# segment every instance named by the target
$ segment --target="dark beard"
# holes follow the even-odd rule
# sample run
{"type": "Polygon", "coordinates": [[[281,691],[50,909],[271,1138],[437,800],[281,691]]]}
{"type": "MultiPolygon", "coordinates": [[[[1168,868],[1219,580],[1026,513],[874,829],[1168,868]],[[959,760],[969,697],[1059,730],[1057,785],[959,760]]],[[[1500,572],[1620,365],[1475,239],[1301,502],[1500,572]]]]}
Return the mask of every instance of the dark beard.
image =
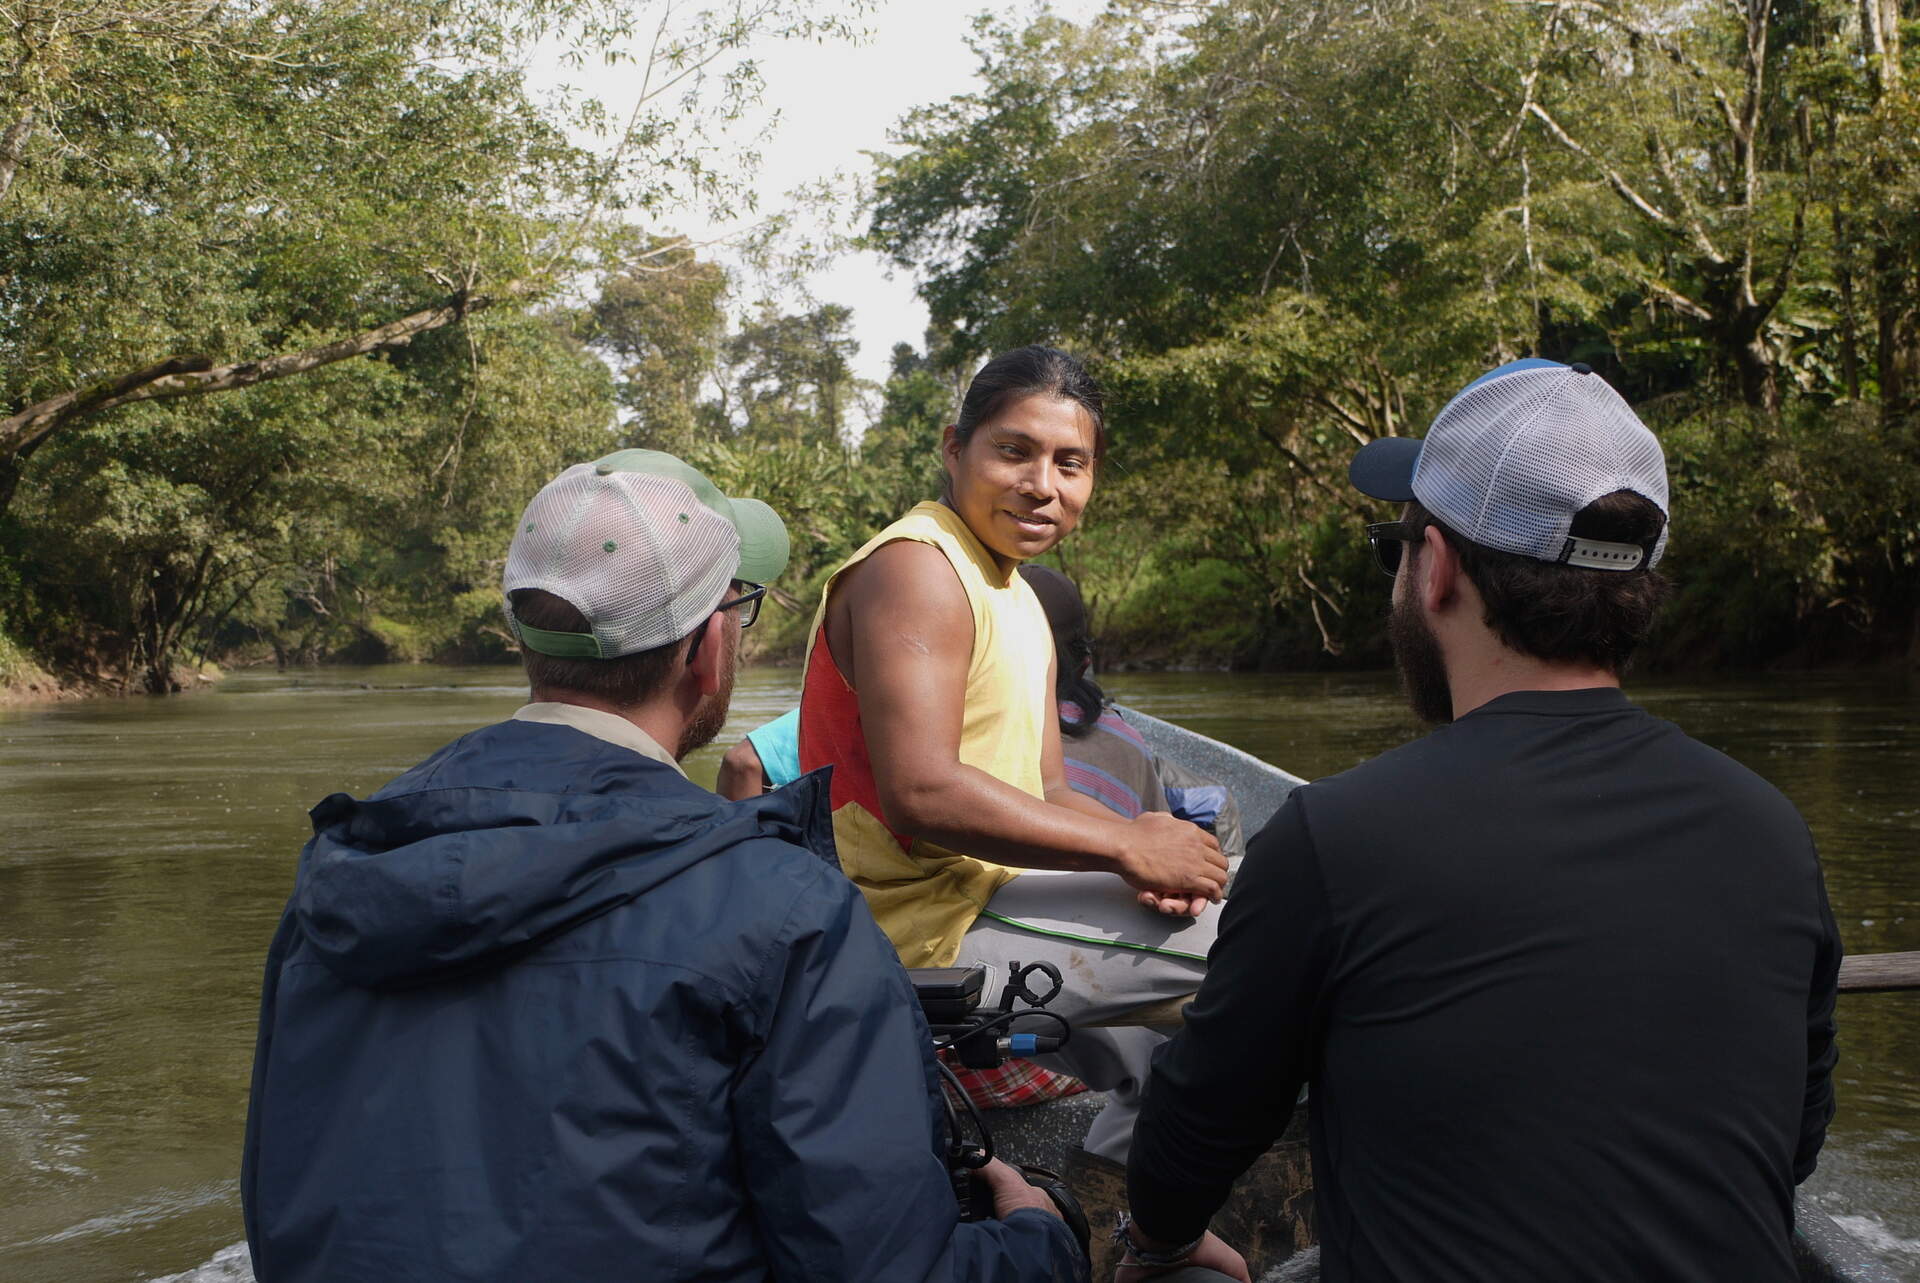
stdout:
{"type": "Polygon", "coordinates": [[[720,687],[697,707],[683,730],[675,755],[677,761],[710,744],[725,726],[735,677],[737,656],[737,636],[730,640],[720,687]]]}
{"type": "Polygon", "coordinates": [[[1402,688],[1414,714],[1421,721],[1436,725],[1450,724],[1454,719],[1449,682],[1441,650],[1430,628],[1414,603],[1406,600],[1396,591],[1389,614],[1389,638],[1402,688]]]}

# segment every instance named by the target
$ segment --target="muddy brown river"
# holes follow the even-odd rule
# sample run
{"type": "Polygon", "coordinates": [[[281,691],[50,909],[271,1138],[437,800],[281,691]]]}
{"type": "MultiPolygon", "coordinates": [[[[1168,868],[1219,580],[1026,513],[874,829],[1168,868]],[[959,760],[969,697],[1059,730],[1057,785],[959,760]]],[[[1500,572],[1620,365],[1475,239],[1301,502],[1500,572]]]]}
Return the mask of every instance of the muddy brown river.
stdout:
{"type": "MultiPolygon", "coordinates": [[[[236,674],[211,693],[170,700],[119,700],[0,710],[0,1242],[0,1278],[13,1283],[84,1283],[222,1276],[212,1261],[241,1238],[237,1175],[262,958],[291,882],[309,806],[332,791],[367,793],[449,738],[509,713],[524,696],[515,669],[392,667],[236,674]]],[[[1774,781],[1801,807],[1822,847],[1831,899],[1849,953],[1920,949],[1920,676],[1894,673],[1634,684],[1635,698],[1774,781]]],[[[1843,997],[1839,1111],[1812,1188],[1821,1207],[1920,1279],[1920,993],[1843,997]]],[[[1108,682],[1115,697],[1311,778],[1346,768],[1416,733],[1387,676],[1127,675],[1108,682]]],[[[797,669],[743,673],[724,745],[795,702],[797,669]]],[[[694,779],[710,783],[719,753],[708,749],[689,765],[694,779]]]]}

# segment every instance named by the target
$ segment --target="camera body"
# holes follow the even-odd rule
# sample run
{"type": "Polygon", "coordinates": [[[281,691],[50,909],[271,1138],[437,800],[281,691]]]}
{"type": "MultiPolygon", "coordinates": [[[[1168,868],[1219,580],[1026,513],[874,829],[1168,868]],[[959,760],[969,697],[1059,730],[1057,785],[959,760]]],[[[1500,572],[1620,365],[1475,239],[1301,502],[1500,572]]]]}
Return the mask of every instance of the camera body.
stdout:
{"type": "Polygon", "coordinates": [[[1053,1052],[1065,1043],[1071,1032],[1064,1019],[1042,1008],[1059,993],[1063,982],[1058,968],[1047,962],[1024,964],[1014,962],[997,1007],[981,1008],[988,980],[988,969],[984,966],[910,969],[909,974],[938,1049],[951,1049],[962,1065],[972,1069],[997,1069],[1009,1059],[1053,1052]],[[1038,1014],[1058,1026],[1057,1035],[1013,1030],[1015,1019],[1038,1014]],[[1037,972],[1051,985],[1037,994],[1028,982],[1037,972]]]}
{"type": "MultiPolygon", "coordinates": [[[[983,966],[908,969],[937,1050],[951,1050],[963,1066],[983,1071],[998,1068],[1011,1058],[1043,1054],[1063,1046],[1072,1032],[1064,1018],[1043,1009],[1062,989],[1060,970],[1046,962],[1023,964],[1014,961],[997,1007],[982,1009],[989,970],[983,966]],[[1059,1026],[1057,1035],[1013,1030],[1015,1020],[1036,1015],[1059,1026]],[[1051,983],[1043,992],[1036,992],[1028,983],[1036,973],[1051,983]]],[[[955,1077],[944,1064],[939,1067],[947,1080],[947,1090],[964,1104],[980,1137],[977,1143],[965,1139],[952,1100],[948,1100],[947,1166],[963,1221],[982,1220],[994,1215],[992,1193],[977,1171],[994,1157],[991,1133],[955,1077]]],[[[1029,1184],[1046,1191],[1085,1252],[1089,1250],[1090,1230],[1083,1208],[1058,1175],[1040,1168],[1016,1164],[1029,1184]]]]}

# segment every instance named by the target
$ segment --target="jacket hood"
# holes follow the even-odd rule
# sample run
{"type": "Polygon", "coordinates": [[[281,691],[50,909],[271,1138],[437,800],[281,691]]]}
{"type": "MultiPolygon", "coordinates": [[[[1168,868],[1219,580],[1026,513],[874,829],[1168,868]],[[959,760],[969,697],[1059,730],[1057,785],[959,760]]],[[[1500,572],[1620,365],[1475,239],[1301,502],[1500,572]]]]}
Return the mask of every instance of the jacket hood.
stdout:
{"type": "Polygon", "coordinates": [[[499,965],[622,903],[635,899],[695,864],[756,838],[779,839],[833,858],[827,772],[817,771],[772,794],[735,804],[693,785],[665,766],[620,761],[612,774],[631,787],[616,792],[548,791],[519,787],[429,787],[378,795],[366,801],[335,793],[311,810],[315,836],[303,851],[291,908],[309,946],[325,965],[344,980],[365,987],[405,986],[446,979],[499,965]]]}

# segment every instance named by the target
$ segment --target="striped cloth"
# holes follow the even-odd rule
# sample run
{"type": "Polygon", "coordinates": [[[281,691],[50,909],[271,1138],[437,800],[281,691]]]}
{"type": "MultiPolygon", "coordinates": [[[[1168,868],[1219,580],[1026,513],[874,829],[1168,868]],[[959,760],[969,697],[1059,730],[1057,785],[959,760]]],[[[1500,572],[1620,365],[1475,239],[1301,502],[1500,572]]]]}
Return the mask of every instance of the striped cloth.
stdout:
{"type": "MultiPolygon", "coordinates": [[[[1139,732],[1110,709],[1104,710],[1092,729],[1078,737],[1062,736],[1066,782],[1074,791],[1093,798],[1123,819],[1132,820],[1144,811],[1165,811],[1169,809],[1154,766],[1153,756],[1139,732]]],[[[1080,705],[1062,699],[1058,711],[1064,720],[1076,722],[1083,716],[1080,705]]]]}

